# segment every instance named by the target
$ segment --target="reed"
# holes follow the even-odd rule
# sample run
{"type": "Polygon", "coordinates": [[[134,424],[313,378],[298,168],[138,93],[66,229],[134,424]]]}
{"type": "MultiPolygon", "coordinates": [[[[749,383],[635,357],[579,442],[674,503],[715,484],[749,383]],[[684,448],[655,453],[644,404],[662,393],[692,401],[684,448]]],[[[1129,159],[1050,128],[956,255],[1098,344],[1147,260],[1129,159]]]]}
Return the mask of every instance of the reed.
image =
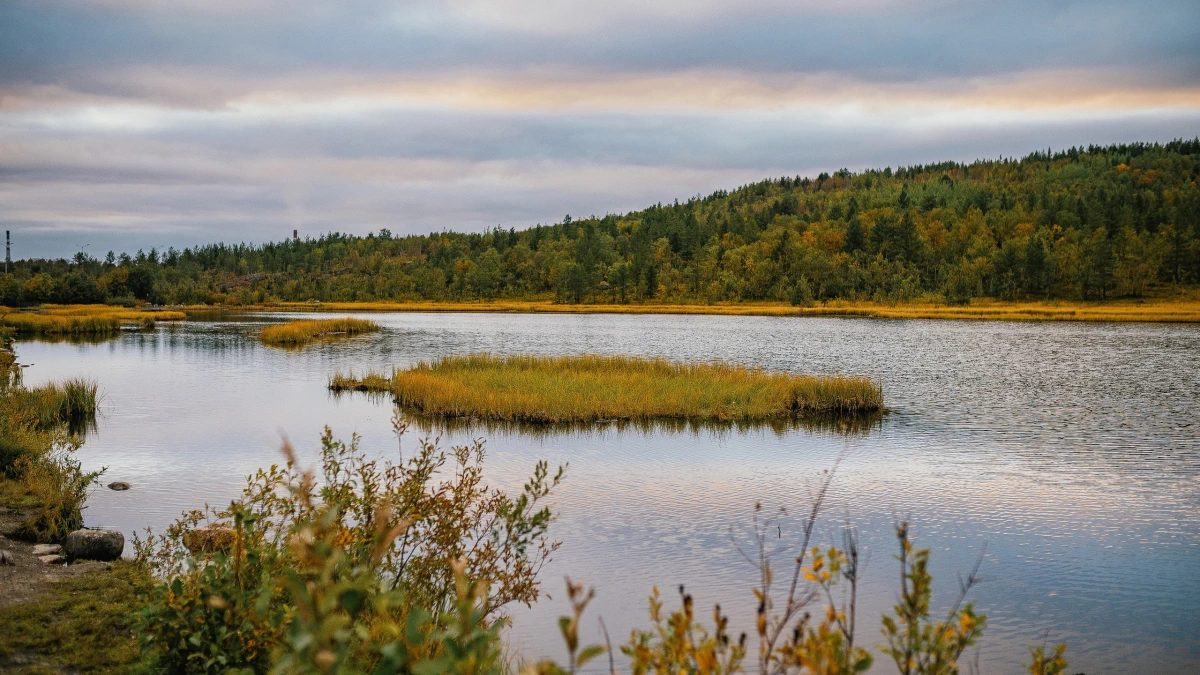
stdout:
{"type": "Polygon", "coordinates": [[[351,335],[381,330],[380,326],[373,321],[350,318],[314,320],[298,320],[283,324],[266,327],[260,332],[260,339],[263,343],[273,345],[301,345],[320,338],[351,335]]]}
{"type": "Polygon", "coordinates": [[[421,415],[549,424],[676,419],[715,422],[780,420],[806,415],[836,414],[855,415],[884,409],[881,385],[866,377],[796,375],[725,363],[683,364],[663,360],[616,356],[497,356],[477,354],[466,356],[447,356],[432,362],[421,362],[406,370],[394,370],[390,377],[375,373],[359,376],[335,374],[329,385],[332,390],[388,391],[402,407],[421,415]]]}
{"type": "Polygon", "coordinates": [[[97,382],[83,378],[72,378],[59,383],[50,383],[33,388],[15,387],[4,392],[3,405],[14,418],[22,418],[36,430],[46,431],[63,427],[71,433],[78,434],[94,427],[100,399],[97,382]]]}
{"type": "Polygon", "coordinates": [[[5,315],[2,320],[4,325],[14,329],[19,335],[59,335],[108,333],[120,331],[120,322],[116,317],[102,316],[69,316],[47,315],[21,312],[5,315]]]}

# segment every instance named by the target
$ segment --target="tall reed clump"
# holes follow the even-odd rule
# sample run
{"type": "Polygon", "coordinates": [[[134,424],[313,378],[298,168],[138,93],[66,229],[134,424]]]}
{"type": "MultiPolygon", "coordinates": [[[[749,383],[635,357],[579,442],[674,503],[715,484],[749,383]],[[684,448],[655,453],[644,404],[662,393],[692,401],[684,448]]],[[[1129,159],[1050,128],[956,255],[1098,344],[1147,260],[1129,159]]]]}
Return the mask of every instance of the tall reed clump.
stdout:
{"type": "Polygon", "coordinates": [[[390,377],[373,372],[360,377],[338,373],[329,382],[332,390],[389,391],[401,406],[419,414],[516,422],[553,423],[669,419],[721,422],[732,421],[765,421],[817,414],[861,414],[883,410],[882,386],[867,377],[796,375],[725,363],[683,364],[663,360],[616,356],[499,356],[477,354],[466,356],[448,356],[391,373],[390,377]]]}
{"type": "Polygon", "coordinates": [[[302,345],[320,338],[352,335],[382,330],[378,324],[369,320],[349,318],[310,320],[299,320],[264,328],[260,334],[260,339],[264,344],[291,346],[302,345]]]}

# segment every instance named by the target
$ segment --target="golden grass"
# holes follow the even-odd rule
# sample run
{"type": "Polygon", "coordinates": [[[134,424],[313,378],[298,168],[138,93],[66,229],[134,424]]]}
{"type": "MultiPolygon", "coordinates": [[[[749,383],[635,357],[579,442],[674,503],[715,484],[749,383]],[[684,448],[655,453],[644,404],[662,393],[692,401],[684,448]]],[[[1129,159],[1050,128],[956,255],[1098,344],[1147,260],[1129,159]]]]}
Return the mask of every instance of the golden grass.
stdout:
{"type": "Polygon", "coordinates": [[[350,318],[322,320],[299,320],[264,328],[260,334],[260,341],[272,345],[302,345],[319,338],[379,331],[381,327],[373,321],[350,318]]]}
{"type": "Polygon", "coordinates": [[[969,305],[900,305],[890,306],[867,303],[831,303],[827,305],[802,308],[800,314],[810,316],[860,316],[889,319],[939,319],[962,320],[1123,322],[1172,322],[1191,323],[1200,322],[1200,301],[1151,300],[1142,302],[1127,301],[1100,303],[1072,302],[1032,302],[1024,303],[989,301],[976,301],[969,305]]]}
{"type": "Polygon", "coordinates": [[[186,319],[186,314],[179,311],[146,311],[106,305],[44,305],[32,311],[16,311],[6,308],[0,308],[0,325],[12,328],[19,334],[30,335],[80,335],[113,333],[119,331],[123,325],[133,325],[145,329],[154,328],[157,321],[181,321],[186,319]]]}
{"type": "Polygon", "coordinates": [[[781,303],[674,304],[560,304],[549,301],[442,302],[386,302],[278,303],[240,308],[246,310],[337,312],[484,312],[511,313],[575,313],[803,316],[849,316],[888,319],[1129,322],[1200,322],[1200,301],[1189,297],[1185,299],[1149,299],[1142,301],[1078,302],[1067,301],[1013,302],[978,300],[969,305],[951,305],[931,303],[914,303],[890,305],[867,302],[833,301],[808,307],[797,307],[781,303]]]}
{"type": "Polygon", "coordinates": [[[465,417],[499,421],[558,424],[562,423],[672,419],[719,422],[776,420],[816,414],[857,414],[883,410],[881,385],[865,377],[795,375],[724,363],[680,364],[664,360],[614,356],[497,356],[478,354],[445,357],[433,362],[422,362],[407,370],[395,370],[390,377],[372,373],[362,377],[338,373],[329,381],[331,390],[390,391],[401,406],[419,414],[444,417],[465,417]]]}
{"type": "Polygon", "coordinates": [[[797,315],[797,308],[783,303],[725,304],[710,305],[692,304],[560,304],[549,300],[527,301],[505,300],[488,302],[346,302],[324,303],[277,303],[269,305],[246,307],[245,309],[328,312],[354,311],[375,312],[478,312],[501,313],[567,313],[680,314],[781,315],[797,315]]]}

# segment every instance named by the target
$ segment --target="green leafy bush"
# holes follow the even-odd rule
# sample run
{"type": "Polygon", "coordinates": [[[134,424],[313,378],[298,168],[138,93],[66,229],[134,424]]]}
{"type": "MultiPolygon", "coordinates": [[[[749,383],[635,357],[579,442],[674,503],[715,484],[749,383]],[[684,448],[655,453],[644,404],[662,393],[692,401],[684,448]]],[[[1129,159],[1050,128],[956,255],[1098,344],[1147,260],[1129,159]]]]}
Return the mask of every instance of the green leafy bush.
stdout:
{"type": "MultiPolygon", "coordinates": [[[[134,541],[140,558],[164,581],[138,622],[146,648],[168,673],[212,673],[244,668],[263,673],[275,649],[307,650],[291,636],[295,620],[313,620],[329,611],[308,583],[350,584],[374,612],[355,628],[353,663],[372,665],[385,657],[375,646],[395,640],[394,625],[407,625],[412,607],[428,614],[428,637],[420,642],[426,658],[440,656],[439,640],[476,641],[468,632],[498,630],[499,612],[511,602],[533,603],[538,597],[537,573],[558,545],[546,536],[553,513],[542,503],[562,478],[562,467],[551,477],[543,461],[516,497],[487,487],[482,481],[483,445],[479,442],[444,452],[427,439],[420,442],[414,455],[403,465],[366,459],[356,436],[347,444],[334,439],[328,427],[322,437],[320,480],[300,470],[286,444],[287,464],[259,471],[250,478],[242,497],[225,510],[189,513],[160,535],[134,541]],[[223,526],[227,545],[200,545],[203,524],[223,526]],[[468,578],[473,584],[467,622],[462,585],[468,578]],[[383,547],[381,536],[392,533],[383,547]]],[[[332,629],[322,623],[321,640],[333,640],[332,629]]]]}

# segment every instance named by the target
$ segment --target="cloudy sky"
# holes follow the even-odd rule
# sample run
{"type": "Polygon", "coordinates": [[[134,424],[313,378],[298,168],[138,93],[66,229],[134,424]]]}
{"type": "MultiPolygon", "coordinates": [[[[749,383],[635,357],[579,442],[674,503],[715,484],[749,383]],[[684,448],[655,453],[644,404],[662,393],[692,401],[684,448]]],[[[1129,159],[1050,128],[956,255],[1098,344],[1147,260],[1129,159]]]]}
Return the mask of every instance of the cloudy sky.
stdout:
{"type": "Polygon", "coordinates": [[[88,252],[283,238],[291,233],[464,230],[559,221],[564,216],[620,212],[774,176],[1026,153],[1050,146],[1193,137],[1200,134],[1200,3],[1193,0],[1086,1],[1028,0],[457,0],[400,2],[377,0],[0,0],[0,222],[13,232],[17,257],[69,257],[85,245],[88,252]]]}

